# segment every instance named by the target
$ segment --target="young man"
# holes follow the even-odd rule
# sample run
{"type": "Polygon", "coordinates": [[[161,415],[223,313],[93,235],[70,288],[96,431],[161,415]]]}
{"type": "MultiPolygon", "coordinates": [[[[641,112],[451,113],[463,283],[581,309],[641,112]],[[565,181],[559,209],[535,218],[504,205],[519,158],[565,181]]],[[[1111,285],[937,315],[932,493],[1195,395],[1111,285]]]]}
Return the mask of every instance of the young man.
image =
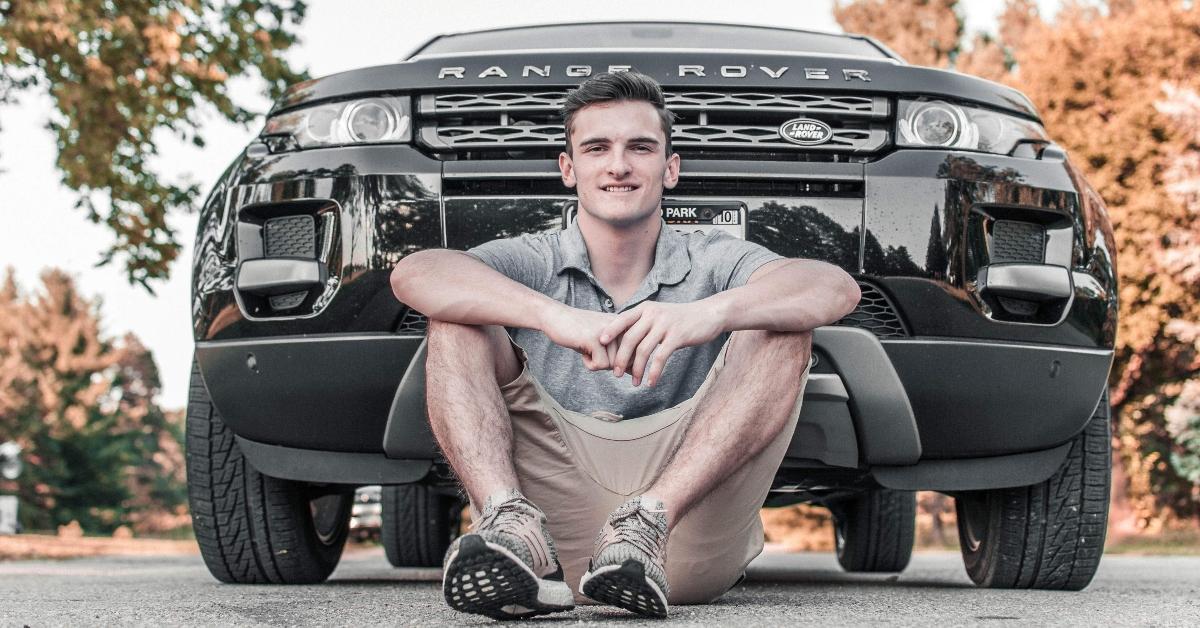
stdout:
{"type": "Polygon", "coordinates": [[[763,247],[720,232],[678,234],[661,219],[661,194],[677,184],[681,158],[671,150],[671,118],[657,82],[640,73],[597,74],[568,95],[564,109],[567,150],[558,158],[563,181],[578,192],[578,217],[564,231],[491,241],[465,252],[429,249],[398,262],[391,279],[396,297],[429,318],[426,371],[428,415],[435,437],[469,495],[476,516],[472,531],[456,540],[445,560],[444,595],[454,609],[506,619],[569,609],[588,598],[646,615],[665,616],[669,604],[713,601],[736,583],[764,543],[758,513],[794,430],[808,373],[812,330],[852,312],[860,296],[856,283],[844,271],[823,262],[782,258],[763,247]]]}

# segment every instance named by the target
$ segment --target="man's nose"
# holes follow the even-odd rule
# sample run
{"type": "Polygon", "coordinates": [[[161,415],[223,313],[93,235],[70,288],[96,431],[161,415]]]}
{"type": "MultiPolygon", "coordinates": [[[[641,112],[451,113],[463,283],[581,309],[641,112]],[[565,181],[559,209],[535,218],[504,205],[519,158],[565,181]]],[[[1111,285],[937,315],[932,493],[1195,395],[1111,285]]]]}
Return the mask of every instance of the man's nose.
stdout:
{"type": "Polygon", "coordinates": [[[607,166],[608,173],[615,178],[621,178],[629,174],[631,170],[628,160],[625,158],[624,151],[618,150],[611,151],[607,166]]]}

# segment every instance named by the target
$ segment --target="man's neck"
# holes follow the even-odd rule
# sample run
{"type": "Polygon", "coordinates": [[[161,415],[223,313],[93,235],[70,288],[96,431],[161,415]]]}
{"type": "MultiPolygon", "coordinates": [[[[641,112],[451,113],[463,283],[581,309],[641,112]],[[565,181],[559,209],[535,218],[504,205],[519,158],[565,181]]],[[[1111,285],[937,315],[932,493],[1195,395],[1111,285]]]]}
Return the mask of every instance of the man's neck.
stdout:
{"type": "Polygon", "coordinates": [[[642,222],[626,227],[618,228],[594,218],[581,209],[576,218],[585,242],[593,274],[614,299],[622,303],[632,296],[648,274],[654,263],[657,242],[660,234],[661,217],[657,212],[650,215],[642,222]]]}

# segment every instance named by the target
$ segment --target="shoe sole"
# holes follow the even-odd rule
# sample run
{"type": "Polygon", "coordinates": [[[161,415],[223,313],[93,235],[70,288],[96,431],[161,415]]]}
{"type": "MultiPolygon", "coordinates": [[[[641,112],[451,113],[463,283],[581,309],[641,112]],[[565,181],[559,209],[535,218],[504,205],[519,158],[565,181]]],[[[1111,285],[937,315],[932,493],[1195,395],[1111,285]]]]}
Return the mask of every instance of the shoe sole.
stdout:
{"type": "Polygon", "coordinates": [[[463,536],[455,553],[448,558],[443,579],[443,593],[448,605],[458,611],[483,615],[496,619],[514,619],[574,609],[573,595],[565,582],[538,578],[527,565],[502,545],[487,542],[477,534],[463,536]]]}
{"type": "Polygon", "coordinates": [[[611,565],[588,571],[581,580],[581,589],[584,595],[601,603],[619,607],[640,615],[663,618],[667,616],[668,606],[666,596],[656,583],[646,576],[643,564],[633,559],[628,559],[620,565],[611,565]]]}

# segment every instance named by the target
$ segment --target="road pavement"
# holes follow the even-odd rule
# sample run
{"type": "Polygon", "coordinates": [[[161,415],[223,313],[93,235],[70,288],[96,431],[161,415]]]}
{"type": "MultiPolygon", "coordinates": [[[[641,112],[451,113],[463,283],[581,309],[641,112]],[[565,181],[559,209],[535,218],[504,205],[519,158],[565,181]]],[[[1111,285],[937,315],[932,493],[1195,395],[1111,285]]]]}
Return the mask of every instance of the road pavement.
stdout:
{"type": "MultiPolygon", "coordinates": [[[[969,582],[956,552],[917,553],[908,569],[901,575],[854,575],[842,573],[831,554],[791,554],[767,552],[752,564],[747,582],[710,606],[673,607],[668,622],[643,621],[617,608],[591,606],[532,620],[547,625],[559,623],[753,626],[834,625],[1127,625],[1200,626],[1200,557],[1106,556],[1092,585],[1083,592],[1007,591],[977,589],[969,582]]],[[[347,626],[402,625],[479,625],[495,623],[486,618],[456,613],[443,604],[438,569],[390,569],[379,548],[349,552],[327,584],[314,586],[240,586],[219,584],[211,578],[198,556],[95,558],[61,561],[20,561],[0,563],[0,625],[328,625],[347,626]]]]}

